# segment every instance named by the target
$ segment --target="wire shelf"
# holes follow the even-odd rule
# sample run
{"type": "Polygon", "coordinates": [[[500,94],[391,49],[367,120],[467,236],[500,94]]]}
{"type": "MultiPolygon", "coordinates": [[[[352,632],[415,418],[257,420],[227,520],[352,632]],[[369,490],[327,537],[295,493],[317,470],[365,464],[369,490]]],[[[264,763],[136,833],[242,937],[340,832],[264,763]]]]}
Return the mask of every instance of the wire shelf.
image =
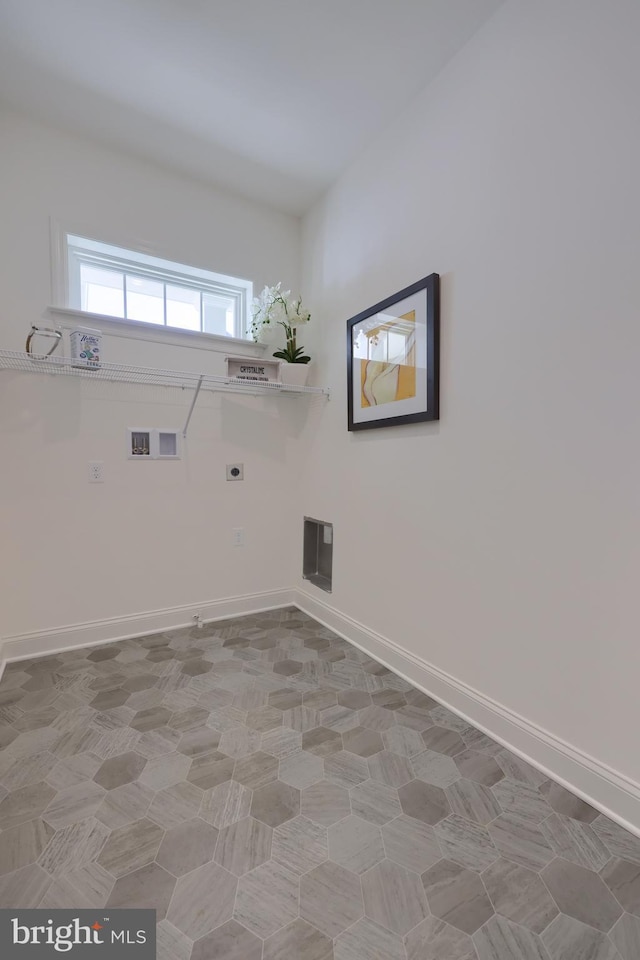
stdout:
{"type": "Polygon", "coordinates": [[[291,385],[278,382],[251,381],[199,373],[107,363],[101,363],[99,367],[86,367],[75,365],[79,362],[69,358],[52,356],[40,358],[20,351],[0,350],[0,369],[20,370],[32,373],[74,376],[82,379],[174,387],[193,390],[200,389],[216,392],[225,392],[258,396],[277,395],[293,398],[301,396],[329,396],[329,388],[291,385]]]}

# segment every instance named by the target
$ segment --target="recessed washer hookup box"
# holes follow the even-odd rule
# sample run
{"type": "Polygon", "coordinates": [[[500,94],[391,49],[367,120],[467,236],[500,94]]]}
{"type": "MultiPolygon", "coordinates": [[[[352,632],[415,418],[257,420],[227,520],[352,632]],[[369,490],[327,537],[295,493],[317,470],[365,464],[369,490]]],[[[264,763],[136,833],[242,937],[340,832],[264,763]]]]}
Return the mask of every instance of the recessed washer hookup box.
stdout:
{"type": "Polygon", "coordinates": [[[256,360],[251,358],[235,357],[226,357],[227,371],[227,377],[242,380],[270,382],[280,382],[280,360],[256,360]]]}

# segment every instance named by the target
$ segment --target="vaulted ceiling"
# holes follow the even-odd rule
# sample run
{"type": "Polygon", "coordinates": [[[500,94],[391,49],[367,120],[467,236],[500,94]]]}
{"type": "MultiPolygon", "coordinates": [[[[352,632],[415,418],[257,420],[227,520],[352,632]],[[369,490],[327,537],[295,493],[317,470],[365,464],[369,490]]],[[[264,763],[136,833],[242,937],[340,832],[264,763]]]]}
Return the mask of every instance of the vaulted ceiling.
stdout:
{"type": "Polygon", "coordinates": [[[0,98],[10,105],[59,126],[154,160],[194,177],[298,214],[304,211],[366,144],[427,85],[504,1],[500,0],[55,0],[0,0],[0,98]]]}

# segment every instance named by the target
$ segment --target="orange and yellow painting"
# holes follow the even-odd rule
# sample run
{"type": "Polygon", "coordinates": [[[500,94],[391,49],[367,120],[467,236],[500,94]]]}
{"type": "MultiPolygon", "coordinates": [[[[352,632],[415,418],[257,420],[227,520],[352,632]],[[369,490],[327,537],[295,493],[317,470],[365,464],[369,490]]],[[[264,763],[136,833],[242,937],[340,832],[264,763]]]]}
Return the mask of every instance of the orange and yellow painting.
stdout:
{"type": "Polygon", "coordinates": [[[414,310],[365,332],[366,344],[365,356],[360,356],[361,407],[366,408],[413,398],[416,394],[415,329],[415,311],[414,310]]]}

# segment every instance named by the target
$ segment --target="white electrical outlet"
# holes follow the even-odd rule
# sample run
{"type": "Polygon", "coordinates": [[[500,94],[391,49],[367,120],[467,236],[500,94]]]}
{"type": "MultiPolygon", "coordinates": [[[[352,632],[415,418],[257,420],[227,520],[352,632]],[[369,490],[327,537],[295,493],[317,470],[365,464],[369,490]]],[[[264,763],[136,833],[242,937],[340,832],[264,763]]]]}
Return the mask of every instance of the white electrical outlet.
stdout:
{"type": "Polygon", "coordinates": [[[228,464],[226,467],[226,478],[228,481],[239,480],[244,480],[243,463],[237,463],[235,464],[228,464]]]}
{"type": "Polygon", "coordinates": [[[88,479],[89,483],[104,483],[104,461],[91,461],[88,465],[88,479]]]}
{"type": "Polygon", "coordinates": [[[244,528],[233,528],[232,533],[232,542],[234,547],[240,547],[244,546],[244,528]]]}

